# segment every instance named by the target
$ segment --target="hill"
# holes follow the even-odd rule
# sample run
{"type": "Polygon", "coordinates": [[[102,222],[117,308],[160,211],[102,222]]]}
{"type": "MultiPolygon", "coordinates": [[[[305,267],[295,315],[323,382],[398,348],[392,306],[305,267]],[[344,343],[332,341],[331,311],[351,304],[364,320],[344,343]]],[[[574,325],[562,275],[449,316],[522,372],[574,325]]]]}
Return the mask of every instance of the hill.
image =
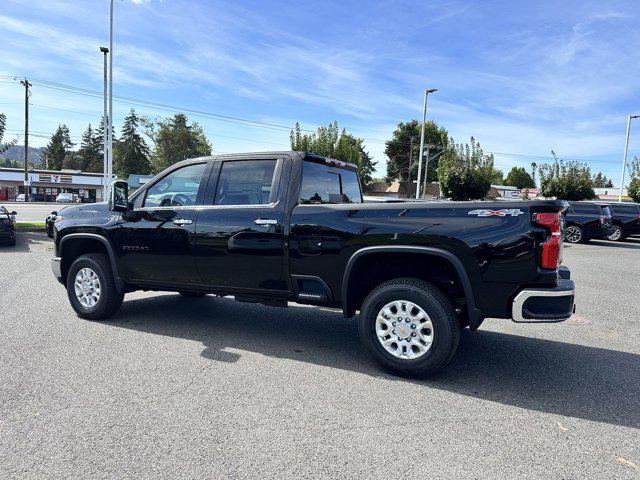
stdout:
{"type": "MultiPolygon", "coordinates": [[[[0,166],[10,166],[19,168],[23,166],[24,156],[24,145],[16,145],[9,148],[7,151],[0,155],[0,166]]],[[[29,163],[31,168],[41,167],[42,161],[42,152],[45,147],[29,147],[29,163]]]]}

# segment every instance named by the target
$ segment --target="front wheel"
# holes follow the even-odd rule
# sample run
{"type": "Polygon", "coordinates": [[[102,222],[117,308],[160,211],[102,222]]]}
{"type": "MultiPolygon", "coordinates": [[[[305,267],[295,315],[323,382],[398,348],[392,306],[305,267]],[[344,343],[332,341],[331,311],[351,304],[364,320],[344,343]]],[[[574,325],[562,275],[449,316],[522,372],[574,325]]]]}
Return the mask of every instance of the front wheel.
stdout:
{"type": "Polygon", "coordinates": [[[568,243],[576,244],[584,241],[584,233],[582,229],[578,226],[570,226],[566,228],[564,238],[568,243]]]}
{"type": "Polygon", "coordinates": [[[433,373],[447,364],[455,353],[459,342],[460,328],[455,311],[447,297],[432,284],[417,279],[402,278],[385,282],[372,291],[363,302],[359,319],[359,332],[361,340],[371,355],[384,366],[399,373],[412,376],[423,376],[433,373]]]}
{"type": "Polygon", "coordinates": [[[122,303],[124,295],[117,290],[109,262],[105,255],[92,253],[80,256],[72,264],[67,275],[66,287],[69,300],[73,308],[81,318],[95,320],[108,318],[116,312],[122,303]]]}
{"type": "Polygon", "coordinates": [[[621,227],[617,225],[614,225],[610,234],[608,236],[607,234],[607,239],[613,241],[620,241],[624,239],[624,236],[623,231],[621,227]]]}

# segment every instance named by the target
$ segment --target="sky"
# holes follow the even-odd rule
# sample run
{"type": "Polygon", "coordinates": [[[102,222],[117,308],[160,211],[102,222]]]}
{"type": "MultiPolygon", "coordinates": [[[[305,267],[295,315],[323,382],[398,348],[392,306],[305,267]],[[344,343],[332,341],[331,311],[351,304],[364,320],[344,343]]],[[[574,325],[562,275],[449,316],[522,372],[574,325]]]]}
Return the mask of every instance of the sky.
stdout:
{"type": "MultiPolygon", "coordinates": [[[[640,113],[640,4],[636,1],[390,1],[319,1],[115,0],[114,31],[114,96],[132,99],[113,102],[116,132],[130,108],[145,116],[162,118],[186,109],[202,113],[187,115],[201,125],[217,153],[289,149],[289,129],[296,121],[309,131],[334,120],[362,139],[377,164],[378,177],[386,172],[384,145],[398,123],[421,118],[424,88],[440,89],[429,97],[427,117],[446,127],[457,143],[475,137],[505,173],[512,167],[547,162],[552,149],[562,158],[583,160],[619,184],[628,113],[640,113]]],[[[42,146],[60,123],[67,123],[76,142],[89,122],[96,126],[102,113],[103,58],[98,46],[108,44],[108,1],[2,0],[0,15],[0,112],[7,113],[7,141],[17,137],[24,128],[24,90],[13,77],[28,78],[33,84],[30,105],[30,145],[42,146]],[[68,85],[97,95],[85,95],[52,84],[68,85]]],[[[629,157],[640,154],[640,121],[632,123],[629,157]]]]}

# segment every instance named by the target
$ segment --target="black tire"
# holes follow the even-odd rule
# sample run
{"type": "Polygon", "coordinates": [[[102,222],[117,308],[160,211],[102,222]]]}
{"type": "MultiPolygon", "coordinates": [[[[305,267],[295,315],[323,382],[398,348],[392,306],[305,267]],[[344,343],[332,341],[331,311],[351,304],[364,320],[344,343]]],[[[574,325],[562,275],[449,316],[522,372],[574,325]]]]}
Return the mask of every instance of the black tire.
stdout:
{"type": "Polygon", "coordinates": [[[206,293],[189,291],[183,291],[179,292],[182,297],[189,298],[201,298],[207,295],[206,293]]]}
{"type": "Polygon", "coordinates": [[[613,225],[611,234],[607,235],[607,239],[611,241],[614,241],[619,242],[624,240],[625,238],[624,232],[622,228],[618,225],[613,225]]]}
{"type": "Polygon", "coordinates": [[[76,313],[82,318],[93,320],[106,319],[113,315],[119,308],[123,302],[124,294],[117,291],[108,257],[102,254],[91,253],[80,256],[73,263],[68,271],[66,284],[68,297],[71,304],[76,313]],[[100,296],[96,304],[91,307],[84,306],[77,297],[75,291],[75,281],[77,273],[84,268],[88,268],[94,272],[98,278],[100,286],[100,296]]]}
{"type": "Polygon", "coordinates": [[[368,351],[378,363],[395,372],[414,377],[422,377],[433,373],[447,364],[456,352],[460,336],[460,325],[455,311],[448,298],[437,288],[431,284],[414,278],[400,278],[385,282],[373,290],[364,300],[360,313],[358,325],[361,340],[368,351]],[[377,336],[375,324],[378,313],[387,304],[396,300],[406,300],[418,305],[431,319],[433,331],[433,340],[429,349],[420,357],[413,359],[398,358],[385,350],[377,336]]]}
{"type": "Polygon", "coordinates": [[[565,229],[564,241],[573,244],[582,243],[587,240],[585,237],[584,232],[582,228],[576,225],[572,225],[565,229]]]}

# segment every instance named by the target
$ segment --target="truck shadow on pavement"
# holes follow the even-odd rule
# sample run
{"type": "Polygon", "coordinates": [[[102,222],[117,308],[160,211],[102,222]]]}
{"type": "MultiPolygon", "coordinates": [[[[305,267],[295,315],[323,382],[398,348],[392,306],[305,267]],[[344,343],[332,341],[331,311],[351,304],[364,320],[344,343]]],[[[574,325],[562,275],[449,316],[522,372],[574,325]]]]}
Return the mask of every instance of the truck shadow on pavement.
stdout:
{"type": "Polygon", "coordinates": [[[442,371],[427,380],[407,379],[387,374],[371,361],[360,346],[355,320],[345,320],[335,311],[301,307],[283,309],[250,304],[240,304],[232,300],[210,296],[200,299],[189,299],[168,295],[126,301],[110,326],[201,342],[205,347],[201,355],[210,360],[233,363],[239,361],[245,351],[361,373],[390,380],[405,382],[531,410],[640,429],[640,355],[613,350],[481,330],[475,332],[463,331],[460,348],[450,364],[442,371]]]}
{"type": "Polygon", "coordinates": [[[587,245],[590,245],[602,247],[611,247],[618,248],[633,249],[640,250],[640,238],[630,237],[632,238],[626,238],[624,241],[618,242],[596,239],[590,240],[587,245]]]}
{"type": "Polygon", "coordinates": [[[44,233],[24,231],[16,231],[16,245],[12,246],[4,244],[0,244],[0,252],[30,252],[35,249],[41,250],[46,248],[47,245],[52,246],[53,244],[44,233]]]}

